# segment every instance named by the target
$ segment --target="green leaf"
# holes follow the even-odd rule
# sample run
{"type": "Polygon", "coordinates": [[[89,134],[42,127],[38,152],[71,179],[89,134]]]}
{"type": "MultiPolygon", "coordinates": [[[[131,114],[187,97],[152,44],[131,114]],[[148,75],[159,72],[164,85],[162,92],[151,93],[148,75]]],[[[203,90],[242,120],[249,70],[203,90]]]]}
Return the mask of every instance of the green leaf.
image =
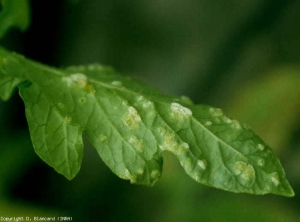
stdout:
{"type": "Polygon", "coordinates": [[[1,56],[0,59],[0,98],[5,101],[9,99],[15,88],[17,86],[23,82],[24,82],[23,77],[22,79],[22,74],[20,73],[22,69],[21,67],[17,68],[17,69],[13,66],[6,67],[5,71],[2,67],[4,67],[7,62],[7,60],[6,58],[1,56]],[[15,72],[15,76],[11,75],[12,72],[15,72]]]}
{"type": "Polygon", "coordinates": [[[0,68],[0,98],[5,101],[8,100],[12,93],[15,87],[19,84],[20,84],[21,80],[17,78],[11,77],[13,76],[9,76],[5,74],[4,75],[0,68]]]}
{"type": "Polygon", "coordinates": [[[5,57],[6,62],[2,64],[2,70],[12,70],[7,74],[32,82],[30,86],[21,88],[20,93],[25,103],[26,113],[35,150],[42,159],[68,178],[73,178],[79,170],[82,156],[82,132],[86,135],[108,167],[121,178],[129,180],[133,183],[152,185],[159,179],[162,171],[162,161],[161,152],[166,151],[172,152],[178,159],[187,174],[196,181],[200,183],[225,190],[239,193],[264,194],[271,193],[287,196],[294,196],[293,191],[285,177],[281,164],[267,144],[260,139],[253,131],[237,122],[226,117],[221,110],[205,105],[194,105],[185,97],[173,97],[164,95],[152,88],[120,75],[111,69],[98,65],[72,67],[62,70],[51,68],[38,64],[0,49],[0,56],[5,57]]]}
{"type": "Polygon", "coordinates": [[[28,26],[30,22],[30,13],[29,4],[28,0],[1,0],[0,3],[2,7],[2,9],[0,13],[0,38],[2,38],[8,30],[12,27],[16,27],[24,31],[28,26]]]}

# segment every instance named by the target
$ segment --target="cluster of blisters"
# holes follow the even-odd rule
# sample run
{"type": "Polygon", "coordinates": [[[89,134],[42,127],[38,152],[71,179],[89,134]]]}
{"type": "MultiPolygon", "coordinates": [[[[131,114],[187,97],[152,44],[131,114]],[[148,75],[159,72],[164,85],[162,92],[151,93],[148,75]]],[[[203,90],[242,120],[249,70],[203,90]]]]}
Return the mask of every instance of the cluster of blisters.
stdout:
{"type": "Polygon", "coordinates": [[[240,123],[236,120],[232,120],[231,125],[232,123],[232,126],[236,129],[242,129],[242,127],[240,123]]]}
{"type": "Polygon", "coordinates": [[[207,164],[206,160],[202,159],[204,160],[198,160],[197,163],[200,168],[204,170],[206,169],[207,165],[207,164]]]}
{"type": "Polygon", "coordinates": [[[143,152],[144,148],[144,142],[143,140],[139,140],[136,136],[131,136],[128,141],[138,152],[143,152]]]}
{"type": "MultiPolygon", "coordinates": [[[[277,172],[274,172],[269,174],[270,175],[270,179],[275,186],[278,186],[280,184],[280,180],[279,176],[277,172]]],[[[257,147],[258,150],[260,151],[264,151],[266,147],[266,146],[262,144],[258,144],[257,147]]],[[[258,163],[259,166],[264,166],[265,164],[265,163],[264,159],[259,159],[257,163],[258,163]]],[[[271,152],[271,150],[269,149],[265,150],[268,152],[271,152]]]]}
{"type": "Polygon", "coordinates": [[[202,173],[203,175],[203,170],[204,172],[207,168],[207,161],[205,159],[201,159],[197,161],[198,170],[195,171],[192,175],[192,176],[197,182],[201,182],[201,178],[200,180],[202,173]],[[200,167],[200,171],[199,169],[200,167]]]}
{"type": "Polygon", "coordinates": [[[82,90],[87,93],[91,94],[95,93],[95,91],[94,86],[90,83],[88,83],[86,75],[85,75],[81,73],[76,73],[74,74],[69,75],[71,76],[65,77],[64,76],[63,81],[67,82],[68,87],[75,89],[79,89],[82,90]]]}
{"type": "Polygon", "coordinates": [[[167,150],[173,153],[178,156],[183,154],[189,149],[189,145],[187,143],[180,141],[176,138],[176,134],[169,130],[161,127],[159,127],[157,131],[162,137],[163,142],[162,140],[161,146],[160,144],[159,147],[162,151],[167,150]]]}
{"type": "Polygon", "coordinates": [[[76,74],[71,74],[70,76],[66,77],[63,78],[64,81],[66,81],[69,87],[73,87],[84,88],[86,86],[87,82],[87,78],[84,74],[78,73],[74,73],[76,74]]]}
{"type": "Polygon", "coordinates": [[[280,182],[279,176],[277,172],[274,172],[270,174],[271,178],[271,181],[275,184],[273,185],[277,186],[281,183],[280,182]]]}
{"type": "Polygon", "coordinates": [[[181,121],[192,116],[192,111],[189,109],[183,106],[178,103],[171,103],[170,110],[171,108],[171,118],[181,121]]]}
{"type": "Polygon", "coordinates": [[[211,107],[210,109],[209,107],[209,110],[212,115],[216,117],[221,116],[223,116],[223,111],[221,109],[217,108],[215,108],[211,107]]]}
{"type": "Polygon", "coordinates": [[[128,112],[124,115],[122,119],[124,123],[129,127],[127,128],[133,129],[131,130],[139,128],[139,126],[141,122],[141,118],[139,114],[138,115],[138,111],[133,107],[131,105],[128,109],[128,112]]]}
{"type": "Polygon", "coordinates": [[[186,172],[188,174],[194,179],[198,182],[201,182],[201,179],[200,179],[204,172],[207,168],[207,161],[204,159],[197,159],[188,155],[186,155],[179,158],[180,160],[180,164],[182,165],[186,172]]]}
{"type": "Polygon", "coordinates": [[[137,182],[137,176],[136,175],[132,175],[127,168],[126,170],[125,168],[124,177],[123,175],[124,179],[129,180],[131,181],[129,182],[133,184],[137,182]]]}
{"type": "Polygon", "coordinates": [[[258,165],[262,167],[263,166],[265,165],[265,160],[263,159],[259,159],[257,162],[258,165]]]}
{"type": "Polygon", "coordinates": [[[242,185],[248,187],[252,186],[255,181],[255,171],[252,165],[250,164],[248,164],[242,161],[237,161],[234,167],[235,169],[235,174],[241,178],[242,179],[241,182],[242,185]]]}
{"type": "MultiPolygon", "coordinates": [[[[130,171],[126,168],[124,172],[123,176],[121,176],[123,179],[130,180],[130,183],[134,184],[138,182],[138,179],[142,179],[144,177],[145,173],[145,171],[143,167],[141,167],[135,170],[137,171],[134,173],[130,173],[130,171]]],[[[159,170],[155,169],[153,169],[150,173],[150,175],[149,176],[151,181],[153,181],[159,179],[161,172],[159,170]]]]}
{"type": "Polygon", "coordinates": [[[265,146],[261,144],[257,144],[259,145],[257,146],[259,150],[263,151],[265,148],[265,146]]]}
{"type": "Polygon", "coordinates": [[[65,118],[65,122],[68,124],[70,124],[72,121],[72,117],[70,116],[66,116],[65,118]]]}
{"type": "Polygon", "coordinates": [[[147,110],[148,109],[153,107],[153,102],[152,102],[144,97],[145,96],[138,96],[136,101],[136,105],[137,105],[141,104],[143,109],[147,110]]]}
{"type": "Polygon", "coordinates": [[[192,176],[195,180],[199,182],[200,178],[200,174],[207,168],[207,163],[205,159],[199,159],[197,160],[194,156],[193,158],[191,153],[189,145],[186,143],[181,141],[180,139],[176,138],[176,134],[172,133],[170,130],[160,127],[157,131],[162,137],[163,138],[161,144],[159,147],[162,151],[166,150],[171,152],[177,156],[180,162],[180,163],[187,173],[192,176]]]}
{"type": "Polygon", "coordinates": [[[100,134],[98,138],[101,143],[105,142],[108,138],[106,135],[102,134],[100,134]]]}
{"type": "Polygon", "coordinates": [[[209,111],[212,116],[213,117],[209,119],[211,120],[206,120],[204,123],[205,126],[211,126],[215,124],[231,124],[234,128],[239,129],[241,129],[241,127],[239,123],[235,120],[231,120],[231,119],[224,115],[222,110],[218,108],[214,108],[212,107],[208,109],[210,110],[209,111]]]}
{"type": "MultiPolygon", "coordinates": [[[[130,171],[126,168],[123,176],[121,176],[123,179],[130,180],[130,183],[134,184],[138,182],[138,179],[142,179],[145,174],[145,172],[144,168],[141,167],[137,169],[135,173],[130,173],[130,171]]],[[[149,172],[150,181],[152,181],[152,182],[160,178],[161,174],[160,170],[154,169],[149,172]]]]}

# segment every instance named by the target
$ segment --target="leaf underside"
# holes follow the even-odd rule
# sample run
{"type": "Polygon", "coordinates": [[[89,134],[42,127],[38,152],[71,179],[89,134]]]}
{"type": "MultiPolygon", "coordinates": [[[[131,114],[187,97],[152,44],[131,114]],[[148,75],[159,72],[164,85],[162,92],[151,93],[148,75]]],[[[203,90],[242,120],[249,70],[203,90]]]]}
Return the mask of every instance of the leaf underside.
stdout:
{"type": "Polygon", "coordinates": [[[83,155],[82,133],[84,133],[95,148],[104,162],[116,175],[133,183],[148,185],[152,185],[160,178],[162,171],[162,151],[172,152],[178,159],[187,174],[196,181],[203,184],[225,190],[238,193],[264,194],[271,193],[286,196],[293,196],[294,192],[285,177],[284,170],[274,153],[252,130],[236,121],[225,116],[220,109],[204,105],[194,105],[187,97],[173,97],[164,95],[150,87],[118,74],[112,69],[98,65],[80,66],[59,70],[41,65],[1,49],[0,54],[0,85],[3,81],[4,88],[0,90],[0,97],[7,99],[16,83],[28,81],[32,84],[24,84],[20,89],[20,94],[24,101],[26,108],[26,114],[35,151],[44,161],[69,179],[74,178],[79,171],[83,155]]]}

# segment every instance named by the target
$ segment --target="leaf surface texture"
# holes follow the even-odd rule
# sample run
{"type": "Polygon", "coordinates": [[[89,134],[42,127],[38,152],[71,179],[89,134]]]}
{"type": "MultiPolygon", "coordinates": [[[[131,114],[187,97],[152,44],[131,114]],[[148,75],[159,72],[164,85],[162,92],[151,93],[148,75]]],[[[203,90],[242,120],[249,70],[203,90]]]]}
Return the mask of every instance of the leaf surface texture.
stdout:
{"type": "Polygon", "coordinates": [[[112,171],[121,178],[129,180],[133,183],[152,185],[160,178],[162,171],[162,151],[172,152],[177,158],[187,174],[196,181],[203,184],[232,192],[258,194],[272,193],[287,196],[294,196],[293,191],[285,177],[285,173],[279,161],[267,144],[260,139],[252,130],[236,121],[225,116],[221,109],[215,108],[205,105],[194,105],[187,97],[173,97],[161,94],[157,90],[119,74],[109,68],[97,65],[71,67],[59,70],[36,63],[1,49],[2,64],[1,69],[4,74],[0,77],[0,83],[3,76],[29,81],[20,88],[20,93],[25,103],[26,113],[35,150],[42,159],[60,173],[70,179],[74,178],[80,169],[83,153],[82,133],[86,135],[91,144],[95,147],[101,158],[112,171]]]}

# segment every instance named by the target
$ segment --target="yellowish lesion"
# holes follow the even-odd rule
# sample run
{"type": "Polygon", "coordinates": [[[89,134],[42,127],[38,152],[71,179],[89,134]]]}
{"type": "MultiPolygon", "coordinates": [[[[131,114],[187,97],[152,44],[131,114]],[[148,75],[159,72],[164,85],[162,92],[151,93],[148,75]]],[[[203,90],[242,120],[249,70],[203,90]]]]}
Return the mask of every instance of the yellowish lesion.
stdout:
{"type": "Polygon", "coordinates": [[[271,172],[271,181],[275,184],[273,185],[278,186],[280,184],[280,180],[279,176],[277,172],[273,172],[272,174],[271,172]]]}
{"type": "Polygon", "coordinates": [[[79,73],[74,73],[67,77],[64,77],[63,80],[64,81],[67,83],[68,87],[75,89],[80,89],[84,91],[85,92],[90,94],[95,93],[95,89],[93,85],[94,84],[89,83],[87,78],[85,74],[79,73]]]}
{"type": "Polygon", "coordinates": [[[181,141],[180,139],[176,138],[176,134],[171,131],[161,127],[159,127],[157,131],[162,137],[162,141],[160,146],[159,144],[159,148],[163,151],[166,150],[171,152],[178,156],[183,154],[189,149],[189,145],[186,143],[181,141]]]}
{"type": "Polygon", "coordinates": [[[86,83],[85,87],[82,89],[87,93],[92,94],[96,92],[96,91],[93,84],[89,83],[86,83]]]}
{"type": "Polygon", "coordinates": [[[136,136],[131,136],[133,137],[130,137],[128,142],[139,152],[142,152],[144,149],[144,142],[143,140],[139,140],[136,136]]]}
{"type": "Polygon", "coordinates": [[[200,168],[204,170],[206,169],[207,165],[207,164],[206,160],[198,160],[197,163],[200,168]]]}
{"type": "Polygon", "coordinates": [[[161,174],[159,170],[152,170],[150,174],[151,179],[158,179],[159,178],[161,174]]]}
{"type": "Polygon", "coordinates": [[[170,109],[171,111],[171,118],[181,121],[192,116],[192,111],[189,109],[183,106],[178,103],[171,103],[170,109]]]}
{"type": "Polygon", "coordinates": [[[235,173],[241,177],[242,178],[246,180],[250,180],[255,178],[255,171],[252,165],[241,161],[237,161],[239,162],[236,162],[235,167],[235,173]]]}
{"type": "Polygon", "coordinates": [[[121,87],[123,85],[121,81],[114,80],[116,81],[112,81],[111,84],[112,85],[117,87],[121,87]]]}
{"type": "Polygon", "coordinates": [[[102,134],[100,134],[98,138],[101,143],[102,141],[102,143],[106,141],[108,138],[106,135],[102,134]]]}
{"type": "Polygon", "coordinates": [[[128,127],[129,128],[133,130],[139,128],[140,125],[142,120],[141,119],[141,118],[137,111],[134,107],[130,106],[128,109],[128,112],[124,115],[122,119],[123,121],[128,127]]]}

